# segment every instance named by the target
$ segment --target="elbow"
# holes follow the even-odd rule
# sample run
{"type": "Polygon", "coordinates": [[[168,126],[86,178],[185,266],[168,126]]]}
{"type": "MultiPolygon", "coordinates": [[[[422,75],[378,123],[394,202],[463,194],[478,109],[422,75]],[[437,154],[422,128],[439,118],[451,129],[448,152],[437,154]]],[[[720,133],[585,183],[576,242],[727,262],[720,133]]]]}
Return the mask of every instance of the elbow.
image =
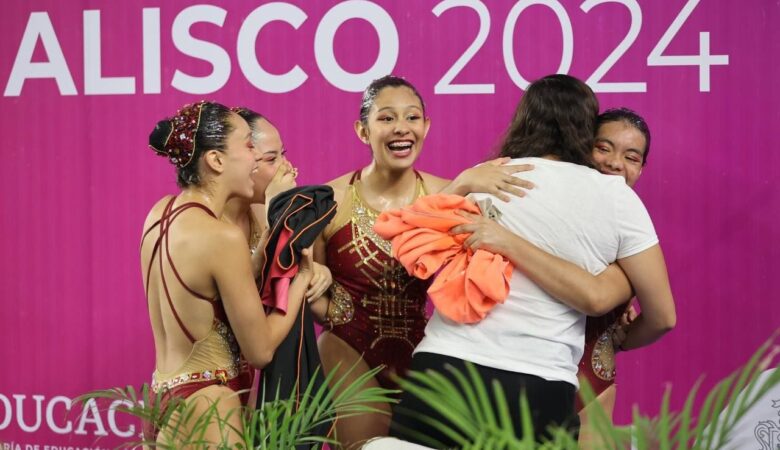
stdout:
{"type": "Polygon", "coordinates": [[[660,319],[658,324],[658,328],[661,334],[665,334],[672,330],[676,325],[677,318],[676,317],[676,312],[673,310],[666,314],[660,319]]]}
{"type": "Polygon", "coordinates": [[[613,305],[609,300],[598,295],[592,295],[587,300],[585,305],[583,306],[582,311],[585,314],[592,317],[597,317],[602,316],[608,313],[614,309],[616,305],[613,305]]]}
{"type": "Polygon", "coordinates": [[[272,361],[274,354],[275,353],[271,350],[264,349],[266,350],[260,350],[251,354],[245,354],[244,356],[250,365],[257,369],[262,369],[266,366],[272,361]]]}
{"type": "Polygon", "coordinates": [[[650,324],[652,330],[657,339],[661,337],[675,328],[677,319],[675,310],[674,309],[657,315],[653,315],[652,320],[648,317],[650,324]]]}

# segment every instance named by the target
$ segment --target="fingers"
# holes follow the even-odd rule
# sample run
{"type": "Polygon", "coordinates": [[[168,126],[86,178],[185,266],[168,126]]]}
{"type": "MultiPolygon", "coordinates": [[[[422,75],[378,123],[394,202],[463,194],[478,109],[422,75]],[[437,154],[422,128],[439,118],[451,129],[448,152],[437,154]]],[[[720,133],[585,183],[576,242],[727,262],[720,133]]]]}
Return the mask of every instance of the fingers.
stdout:
{"type": "Polygon", "coordinates": [[[527,180],[510,175],[503,179],[504,183],[505,183],[525,189],[530,190],[536,187],[535,184],[527,180]]]}
{"type": "Polygon", "coordinates": [[[514,174],[514,173],[530,171],[534,169],[534,164],[519,164],[517,165],[507,165],[500,167],[504,172],[508,174],[514,174]]]}
{"type": "Polygon", "coordinates": [[[636,318],[638,314],[636,310],[633,305],[628,307],[624,313],[620,316],[619,321],[620,326],[626,326],[632,323],[636,318]]]}
{"type": "Polygon", "coordinates": [[[306,296],[306,300],[310,303],[317,300],[326,292],[329,287],[331,283],[327,278],[323,277],[319,277],[317,283],[310,286],[312,287],[308,290],[306,296]]]}
{"type": "Polygon", "coordinates": [[[305,298],[310,302],[317,300],[325,293],[332,283],[332,275],[327,267],[317,262],[313,262],[313,270],[314,274],[309,284],[309,286],[305,294],[305,298]]]}
{"type": "Polygon", "coordinates": [[[512,199],[509,195],[505,194],[502,188],[502,187],[498,186],[491,189],[489,193],[493,195],[503,202],[508,202],[512,199]]]}
{"type": "Polygon", "coordinates": [[[638,313],[636,309],[635,309],[633,305],[632,305],[627,309],[626,314],[628,323],[632,322],[638,317],[638,313]]]}
{"type": "Polygon", "coordinates": [[[497,166],[501,166],[505,164],[511,160],[511,158],[507,157],[500,157],[485,162],[484,165],[497,166]]]}
{"type": "Polygon", "coordinates": [[[523,197],[527,194],[521,189],[512,184],[506,183],[500,183],[496,191],[495,196],[506,202],[510,201],[510,197],[505,194],[510,194],[519,197],[523,197]]]}
{"type": "Polygon", "coordinates": [[[479,240],[476,234],[472,234],[464,241],[463,246],[465,248],[469,248],[473,250],[477,250],[479,247],[479,240]]]}
{"type": "Polygon", "coordinates": [[[476,227],[472,224],[463,224],[454,227],[449,230],[449,233],[452,235],[472,233],[476,231],[476,227]]]}
{"type": "Polygon", "coordinates": [[[464,210],[457,210],[456,213],[457,214],[461,216],[471,220],[473,222],[482,219],[482,215],[474,214],[464,210]]]}
{"type": "Polygon", "coordinates": [[[299,267],[299,271],[313,271],[314,262],[313,259],[313,252],[311,246],[302,250],[301,255],[301,259],[299,267]]]}

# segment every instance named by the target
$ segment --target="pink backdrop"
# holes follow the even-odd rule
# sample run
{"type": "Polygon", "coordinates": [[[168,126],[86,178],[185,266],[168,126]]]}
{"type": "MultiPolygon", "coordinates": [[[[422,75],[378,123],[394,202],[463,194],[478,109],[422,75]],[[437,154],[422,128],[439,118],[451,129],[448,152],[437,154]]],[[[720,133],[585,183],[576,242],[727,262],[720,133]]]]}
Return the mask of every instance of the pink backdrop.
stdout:
{"type": "Polygon", "coordinates": [[[780,4],[771,0],[569,1],[441,2],[440,9],[463,2],[478,5],[433,12],[439,1],[311,2],[300,0],[274,4],[240,1],[195,5],[191,0],[131,2],[19,0],[4,2],[1,18],[0,63],[2,162],[0,169],[2,308],[0,315],[0,448],[112,447],[140,430],[108,411],[82,413],[66,399],[93,389],[148,382],[153,366],[153,347],[141,282],[137,249],[144,215],[156,198],[175,191],[173,168],[145,147],[154,123],[184,103],[205,98],[260,110],[277,124],[304,183],[323,182],[368,163],[369,154],[352,132],[363,85],[370,79],[391,71],[413,81],[425,97],[433,123],[419,167],[447,177],[490,156],[522,92],[523,82],[559,70],[587,80],[617,48],[605,74],[589,81],[621,84],[597,87],[603,108],[626,105],[645,115],[653,133],[652,151],[638,190],[652,214],[665,251],[678,307],[678,327],[660,343],[619,357],[618,421],[627,421],[632,403],[650,414],[658,409],[664,386],[674,384],[676,406],[697,378],[707,374],[706,388],[741,364],[780,324],[772,285],[780,271],[780,195],[777,188],[780,141],[773,129],[780,121],[777,57],[780,53],[780,4]],[[472,44],[475,52],[453,79],[459,93],[446,94],[434,87],[472,44]],[[514,35],[505,36],[505,25],[517,16],[514,35]],[[287,18],[260,27],[264,18],[287,18]],[[298,75],[275,79],[298,66],[298,75]],[[337,64],[327,63],[331,47],[337,64]]]}

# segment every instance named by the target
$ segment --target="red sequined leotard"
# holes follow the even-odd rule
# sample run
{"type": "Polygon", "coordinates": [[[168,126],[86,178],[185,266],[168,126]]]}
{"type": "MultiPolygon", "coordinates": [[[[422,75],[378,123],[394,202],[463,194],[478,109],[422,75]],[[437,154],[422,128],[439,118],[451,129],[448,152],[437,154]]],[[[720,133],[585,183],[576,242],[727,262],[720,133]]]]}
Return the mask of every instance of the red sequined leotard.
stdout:
{"type": "MultiPolygon", "coordinates": [[[[613,332],[621,316],[627,308],[630,303],[625,303],[601,317],[587,317],[586,324],[584,353],[578,367],[578,377],[582,382],[587,381],[597,396],[614,384],[616,375],[615,351],[612,339],[613,332]]],[[[576,401],[576,409],[578,413],[584,406],[582,400],[578,394],[576,401]]]]}
{"type": "MultiPolygon", "coordinates": [[[[410,364],[413,350],[423,337],[426,323],[426,291],[430,282],[410,277],[403,267],[391,256],[391,244],[374,233],[373,226],[379,213],[368,206],[359,195],[360,171],[356,171],[353,175],[344,198],[340,201],[337,215],[325,231],[327,264],[333,274],[332,298],[339,302],[352,302],[354,313],[348,322],[332,326],[332,332],[355,349],[372,368],[381,365],[387,366],[378,376],[379,383],[386,388],[397,388],[396,383],[392,379],[392,374],[404,375],[410,364]]],[[[418,173],[415,200],[426,193],[422,179],[418,173]]]]}
{"type": "MultiPolygon", "coordinates": [[[[151,258],[146,275],[146,292],[148,297],[150,276],[153,267],[157,266],[160,274],[160,281],[169,307],[181,330],[192,344],[192,350],[182,364],[175,370],[165,373],[155,370],[151,389],[154,394],[161,394],[160,411],[164,412],[168,404],[173,397],[185,399],[207,386],[218,384],[227,386],[235,391],[247,390],[252,386],[251,373],[247,364],[242,360],[238,344],[228,323],[222,303],[218,298],[211,299],[192,290],[184,283],[174,265],[168,247],[168,236],[171,223],[184,211],[191,208],[198,208],[215,217],[207,207],[198,203],[185,203],[173,209],[174,196],[167,204],[161,218],[145,232],[143,239],[154,229],[159,226],[160,230],[154,245],[151,258]],[[196,298],[211,303],[214,313],[212,326],[206,335],[197,339],[192,335],[178,314],[169,293],[169,284],[164,275],[163,265],[168,265],[179,283],[196,298]]],[[[146,440],[155,440],[159,431],[156,423],[144,422],[144,435],[146,440]]],[[[242,394],[242,404],[247,400],[242,394]]]]}

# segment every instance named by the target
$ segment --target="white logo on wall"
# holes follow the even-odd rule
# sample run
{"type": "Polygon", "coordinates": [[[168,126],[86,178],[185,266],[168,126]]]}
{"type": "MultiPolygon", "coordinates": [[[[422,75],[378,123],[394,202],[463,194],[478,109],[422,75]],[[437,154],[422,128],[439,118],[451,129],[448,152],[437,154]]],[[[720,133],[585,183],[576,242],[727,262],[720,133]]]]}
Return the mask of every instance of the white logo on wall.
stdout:
{"type": "MultiPolygon", "coordinates": [[[[761,446],[761,450],[780,450],[780,419],[774,420],[760,421],[753,431],[756,439],[761,446]]],[[[772,408],[776,409],[778,417],[780,417],[780,400],[772,400],[772,408]]]]}
{"type": "Polygon", "coordinates": [[[74,404],[71,398],[59,395],[49,398],[41,395],[13,394],[9,397],[0,393],[0,432],[14,427],[25,433],[36,433],[44,427],[57,434],[91,435],[96,437],[113,435],[122,438],[127,438],[138,434],[137,428],[126,415],[116,413],[120,406],[132,406],[128,400],[114,400],[108,408],[99,407],[94,399],[90,399],[83,406],[79,403],[74,404]]]}

